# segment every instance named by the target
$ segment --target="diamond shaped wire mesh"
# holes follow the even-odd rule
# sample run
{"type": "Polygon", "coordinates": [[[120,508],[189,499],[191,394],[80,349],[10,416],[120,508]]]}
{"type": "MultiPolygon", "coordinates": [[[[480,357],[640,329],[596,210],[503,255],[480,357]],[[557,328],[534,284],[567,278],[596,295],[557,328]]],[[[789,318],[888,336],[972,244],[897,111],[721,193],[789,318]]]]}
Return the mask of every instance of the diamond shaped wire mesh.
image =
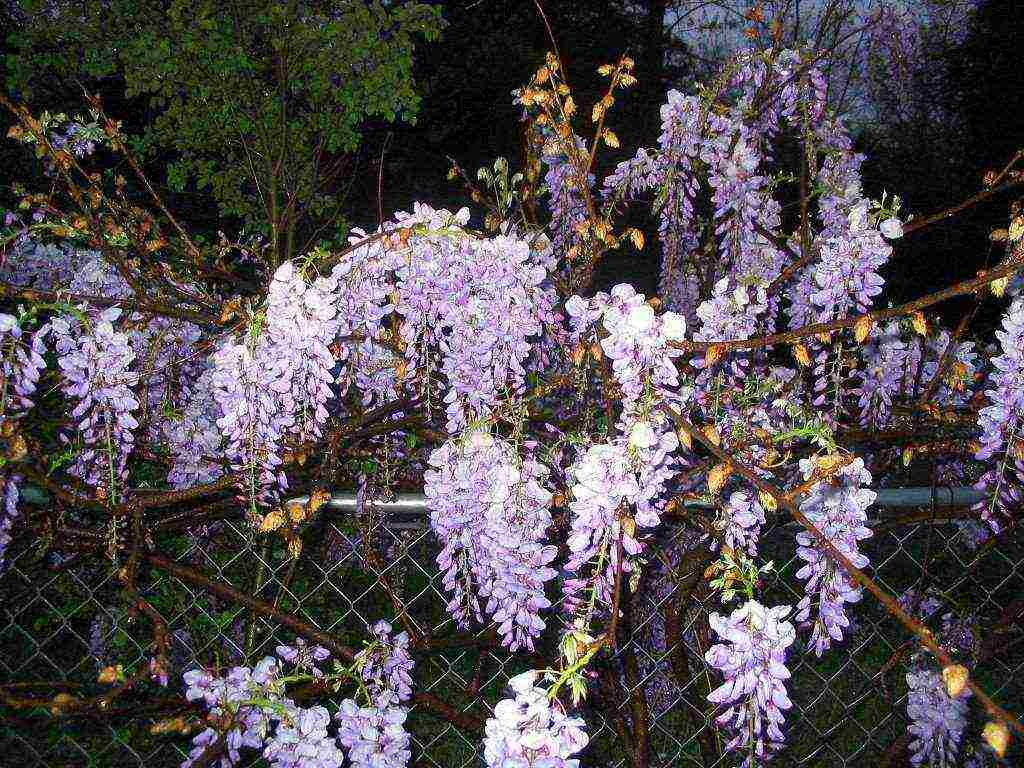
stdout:
{"type": "MultiPolygon", "coordinates": [[[[711,642],[707,614],[727,610],[708,594],[701,547],[684,554],[693,537],[668,526],[652,551],[661,559],[625,602],[616,654],[600,663],[583,711],[591,738],[583,766],[733,766],[740,758],[724,751],[725,739],[705,698],[720,681],[703,659],[711,642]]],[[[350,519],[332,512],[311,531],[299,559],[288,559],[280,542],[257,539],[244,523],[220,522],[205,537],[182,536],[157,543],[178,562],[285,610],[358,650],[371,625],[382,618],[399,625],[396,605],[402,605],[409,625],[436,638],[463,637],[445,607],[447,601],[434,560],[437,548],[433,534],[422,526],[350,519]]],[[[192,666],[250,664],[294,637],[275,623],[155,568],[143,573],[139,589],[165,620],[170,634],[170,687],[143,687],[91,716],[56,716],[45,707],[7,708],[0,726],[0,763],[20,766],[178,766],[189,752],[188,737],[151,734],[153,724],[174,715],[199,715],[182,699],[181,673],[192,666]]],[[[0,682],[14,698],[98,695],[97,671],[110,664],[134,670],[149,660],[150,625],[124,602],[114,565],[100,560],[59,562],[30,550],[12,550],[12,560],[0,578],[0,682]]],[[[774,765],[855,766],[880,764],[906,749],[906,665],[915,648],[904,630],[868,597],[853,608],[853,623],[845,641],[819,659],[798,643],[790,654],[792,710],[787,714],[787,743],[774,765]]],[[[947,612],[972,617],[981,635],[973,677],[1011,711],[1024,712],[1024,543],[1018,527],[973,551],[964,533],[953,523],[882,524],[862,546],[871,559],[871,575],[894,595],[916,587],[944,601],[931,626],[947,612]]],[[[512,674],[549,662],[554,639],[549,631],[534,655],[456,642],[417,658],[416,687],[463,711],[485,718],[512,674]]],[[[407,725],[412,736],[413,766],[483,766],[480,732],[465,732],[414,707],[407,725]]],[[[759,560],[776,565],[762,586],[765,604],[795,604],[801,593],[792,527],[777,525],[763,536],[759,560]]],[[[966,740],[976,739],[982,723],[976,713],[966,740]]]]}

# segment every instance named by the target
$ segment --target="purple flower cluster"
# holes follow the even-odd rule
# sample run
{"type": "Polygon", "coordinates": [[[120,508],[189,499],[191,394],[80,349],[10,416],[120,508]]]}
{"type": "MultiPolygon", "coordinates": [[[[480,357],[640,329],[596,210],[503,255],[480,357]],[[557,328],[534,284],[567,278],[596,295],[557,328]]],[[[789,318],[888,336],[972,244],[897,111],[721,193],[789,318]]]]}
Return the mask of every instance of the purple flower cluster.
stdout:
{"type": "Polygon", "coordinates": [[[566,302],[566,312],[577,337],[595,329],[595,321],[599,319],[607,334],[600,342],[602,350],[612,362],[612,374],[622,389],[622,415],[625,429],[637,417],[645,417],[654,403],[644,398],[652,390],[661,402],[678,405],[681,401],[678,373],[674,361],[683,353],[672,344],[685,339],[686,323],[682,316],[670,311],[658,316],[642,294],[638,294],[628,283],[614,286],[610,294],[600,293],[588,301],[574,295],[566,302]]]}
{"type": "Polygon", "coordinates": [[[752,556],[756,555],[761,528],[765,523],[765,513],[758,500],[746,491],[734,491],[723,506],[714,526],[722,532],[722,543],[735,551],[743,551],[752,556]]]}
{"type": "Polygon", "coordinates": [[[17,318],[11,315],[0,313],[0,420],[5,421],[20,418],[33,406],[32,398],[35,393],[40,376],[46,365],[43,357],[47,332],[45,327],[34,334],[30,343],[17,318]]]}
{"type": "MultiPolygon", "coordinates": [[[[700,324],[699,330],[693,336],[700,341],[722,341],[751,338],[763,324],[769,305],[764,288],[757,288],[752,291],[743,285],[732,286],[728,277],[723,277],[715,284],[712,296],[697,307],[696,314],[700,324]]],[[[742,377],[746,366],[746,355],[729,355],[731,363],[727,370],[735,377],[742,377]]],[[[703,358],[694,362],[695,367],[707,369],[703,358]]]]}
{"type": "Polygon", "coordinates": [[[786,651],[796,638],[795,628],[786,618],[791,609],[787,606],[768,608],[751,599],[727,617],[712,612],[708,618],[710,626],[723,642],[712,646],[704,655],[707,663],[724,674],[725,682],[708,695],[710,703],[726,707],[716,718],[716,724],[730,729],[735,734],[725,747],[744,754],[742,766],[750,768],[763,762],[783,743],[784,711],[792,706],[784,683],[791,676],[786,664],[786,651]]]}
{"type": "Polygon", "coordinates": [[[640,565],[638,559],[644,549],[644,531],[654,529],[660,522],[658,499],[673,472],[673,453],[678,447],[678,439],[672,431],[656,432],[648,422],[637,422],[628,437],[588,447],[569,468],[571,526],[568,541],[569,557],[565,565],[566,577],[563,582],[564,610],[576,614],[588,605],[605,609],[611,606],[616,573],[619,569],[619,541],[623,553],[622,572],[627,575],[637,572],[640,565]]]}
{"type": "Polygon", "coordinates": [[[411,674],[415,664],[410,654],[410,638],[404,631],[392,636],[393,628],[387,621],[379,621],[371,628],[375,641],[364,655],[362,670],[362,677],[372,690],[390,691],[402,702],[409,700],[412,694],[412,681],[411,674]]]}
{"type": "Polygon", "coordinates": [[[278,267],[268,290],[266,314],[266,338],[274,356],[283,362],[289,390],[282,397],[284,407],[291,407],[293,415],[290,429],[301,443],[319,439],[328,416],[327,403],[333,397],[334,369],[337,361],[329,346],[338,334],[336,295],[338,287],[334,277],[321,277],[308,284],[291,261],[278,267]]]}
{"type": "Polygon", "coordinates": [[[330,659],[330,652],[324,647],[317,645],[310,646],[303,638],[299,637],[295,642],[294,646],[282,645],[276,647],[275,652],[285,662],[294,666],[297,670],[306,671],[316,677],[323,675],[316,665],[330,659]]]}
{"type": "Polygon", "coordinates": [[[49,328],[54,339],[63,380],[63,391],[76,404],[70,414],[78,437],[83,444],[70,471],[103,494],[109,500],[116,501],[123,489],[127,476],[127,461],[135,442],[135,432],[139,424],[134,414],[140,406],[135,393],[139,375],[133,368],[136,359],[127,335],[112,326],[122,314],[117,307],[104,310],[83,325],[79,321],[58,317],[52,319],[49,328]]]}
{"type": "Polygon", "coordinates": [[[982,516],[996,532],[1001,528],[1000,514],[1019,507],[1024,483],[1024,295],[1014,299],[1003,319],[1002,328],[995,332],[1000,344],[1001,354],[992,358],[993,373],[990,380],[992,386],[985,392],[989,404],[980,410],[978,420],[982,432],[976,458],[980,460],[1000,458],[1000,469],[988,471],[978,485],[992,495],[992,500],[982,504],[982,516]]]}
{"type": "Polygon", "coordinates": [[[331,721],[330,713],[322,705],[304,709],[286,701],[283,705],[284,715],[277,717],[277,725],[272,736],[267,741],[262,754],[269,762],[272,768],[341,768],[345,759],[334,738],[328,734],[327,729],[331,721]]]}
{"type": "Polygon", "coordinates": [[[348,751],[348,756],[353,768],[405,768],[411,756],[409,735],[403,726],[409,712],[402,704],[411,698],[411,673],[414,663],[409,654],[409,639],[405,631],[392,637],[392,626],[382,620],[373,627],[375,641],[361,654],[357,664],[370,699],[367,706],[360,707],[354,699],[344,699],[336,716],[338,723],[338,740],[348,751]]]}
{"type": "MultiPolygon", "coordinates": [[[[544,179],[549,195],[549,209],[551,216],[551,238],[554,249],[557,253],[566,254],[581,237],[575,228],[587,218],[587,209],[576,171],[570,161],[561,154],[557,156],[545,156],[544,160],[548,167],[544,179]]],[[[593,184],[594,179],[593,175],[588,175],[588,184],[593,184]]]]}
{"type": "MultiPolygon", "coordinates": [[[[241,748],[261,749],[269,733],[271,722],[270,715],[258,703],[249,703],[256,697],[278,700],[279,696],[270,692],[271,683],[278,677],[280,670],[277,660],[267,656],[254,667],[233,667],[222,677],[216,677],[205,670],[197,669],[186,671],[183,676],[188,701],[203,701],[210,715],[228,718],[230,725],[226,733],[226,754],[220,761],[221,768],[229,768],[239,761],[241,748]]],[[[193,738],[193,747],[187,760],[182,764],[182,768],[188,768],[221,734],[211,726],[193,738]]]]}
{"type": "Polygon", "coordinates": [[[224,473],[218,458],[223,452],[223,439],[217,422],[221,412],[214,397],[213,380],[214,368],[207,368],[187,387],[181,412],[167,416],[161,423],[163,437],[173,461],[167,477],[168,482],[174,489],[183,489],[218,479],[224,473]]]}
{"type": "Polygon", "coordinates": [[[80,251],[66,244],[41,243],[31,238],[27,238],[13,247],[0,266],[0,280],[18,286],[34,288],[41,291],[54,291],[66,285],[88,253],[95,258],[96,252],[80,251]]]}
{"type": "Polygon", "coordinates": [[[19,500],[19,487],[22,477],[9,473],[5,473],[0,476],[0,483],[2,483],[3,505],[0,511],[0,574],[6,569],[5,555],[12,538],[11,530],[18,515],[17,505],[19,500]]]}
{"type": "Polygon", "coordinates": [[[912,738],[909,745],[911,763],[915,766],[927,765],[936,768],[945,768],[956,764],[963,733],[966,727],[967,701],[971,692],[966,688],[956,699],[950,696],[940,673],[936,668],[922,664],[907,672],[906,678],[908,687],[907,714],[910,721],[908,731],[912,738]]]}
{"type": "MultiPolygon", "coordinates": [[[[184,673],[188,701],[203,701],[210,716],[220,722],[219,728],[209,727],[194,737],[192,750],[181,768],[189,768],[224,732],[227,752],[219,761],[221,768],[229,768],[240,762],[242,749],[260,750],[273,768],[341,768],[345,756],[328,730],[331,720],[329,712],[322,705],[303,709],[285,695],[281,663],[273,657],[265,657],[254,667],[233,667],[221,678],[201,669],[194,669],[184,673]]],[[[316,671],[315,662],[327,660],[327,652],[318,646],[309,647],[300,641],[295,647],[281,646],[277,650],[282,657],[294,663],[298,672],[316,671]]]]}
{"type": "Polygon", "coordinates": [[[527,375],[524,365],[531,350],[531,341],[540,335],[545,323],[553,322],[554,293],[547,279],[547,250],[536,251],[527,240],[507,231],[487,240],[473,237],[464,231],[468,210],[455,215],[418,204],[413,214],[399,214],[397,223],[417,233],[407,241],[407,252],[397,251],[393,255],[397,297],[396,311],[402,320],[401,331],[410,369],[428,368],[427,351],[435,348],[449,389],[445,395],[449,433],[454,433],[474,421],[490,417],[502,397],[522,393],[527,375]]]}
{"type": "Polygon", "coordinates": [[[226,339],[214,355],[211,382],[214,398],[221,412],[217,423],[226,441],[225,453],[235,471],[241,474],[240,493],[252,519],[259,506],[273,503],[277,497],[277,490],[287,488],[287,479],[280,469],[283,437],[294,425],[294,410],[284,406],[285,398],[290,395],[291,387],[286,361],[275,355],[272,347],[250,333],[242,340],[226,339]]]}
{"type": "MultiPolygon", "coordinates": [[[[858,542],[873,535],[866,526],[867,516],[866,511],[878,495],[865,487],[872,482],[871,474],[866,470],[862,459],[857,458],[838,471],[834,478],[816,483],[801,502],[800,509],[840,552],[859,568],[868,566],[868,558],[860,552],[858,542]]],[[[814,615],[811,646],[819,657],[836,641],[843,640],[843,629],[850,625],[844,606],[860,600],[862,592],[807,531],[797,533],[797,555],[806,562],[796,574],[797,578],[806,579],[806,593],[797,606],[796,620],[808,623],[814,615]]],[[[816,470],[816,462],[804,459],[800,463],[804,479],[810,479],[816,470]]]]}
{"type": "Polygon", "coordinates": [[[589,739],[584,729],[585,723],[581,718],[568,715],[559,700],[550,696],[548,691],[537,685],[541,675],[539,671],[528,671],[510,679],[509,684],[514,696],[499,701],[485,727],[484,758],[488,768],[578,768],[580,761],[573,757],[587,745],[589,739]]]}
{"type": "Polygon", "coordinates": [[[452,596],[448,607],[460,625],[466,625],[471,611],[482,621],[481,599],[487,600],[483,609],[498,625],[505,645],[514,650],[522,647],[533,648],[533,639],[545,628],[539,612],[551,606],[543,586],[557,574],[549,565],[557,553],[557,548],[545,544],[550,518],[551,493],[542,486],[549,471],[532,458],[520,458],[512,445],[476,428],[461,438],[451,439],[430,455],[424,490],[431,513],[431,524],[443,547],[436,560],[442,570],[444,586],[452,596]]]}

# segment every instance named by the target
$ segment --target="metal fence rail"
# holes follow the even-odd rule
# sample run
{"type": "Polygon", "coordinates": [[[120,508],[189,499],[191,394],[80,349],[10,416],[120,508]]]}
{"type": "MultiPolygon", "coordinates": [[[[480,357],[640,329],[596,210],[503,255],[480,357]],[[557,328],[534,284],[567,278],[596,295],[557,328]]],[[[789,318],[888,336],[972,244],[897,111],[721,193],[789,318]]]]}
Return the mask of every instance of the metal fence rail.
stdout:
{"type": "MultiPolygon", "coordinates": [[[[167,536],[153,545],[212,580],[230,584],[358,647],[371,625],[381,618],[396,622],[395,598],[401,602],[414,626],[441,639],[456,634],[434,559],[438,548],[425,520],[421,497],[407,496],[359,510],[353,498],[339,497],[325,507],[298,560],[288,558],[279,540],[257,539],[244,522],[218,521],[202,535],[167,536]]],[[[718,678],[703,660],[710,643],[707,615],[724,607],[713,602],[702,575],[708,558],[690,533],[668,523],[655,543],[660,562],[627,600],[616,655],[602,662],[583,711],[592,741],[583,759],[584,766],[733,766],[738,758],[726,753],[705,697],[718,678]]],[[[44,709],[10,709],[0,726],[0,764],[20,766],[178,766],[188,753],[188,737],[151,734],[152,724],[182,711],[180,673],[195,665],[251,664],[294,636],[276,624],[155,567],[140,578],[140,590],[166,621],[171,635],[171,682],[169,688],[143,687],[104,713],[59,718],[44,709]]],[[[962,506],[976,500],[969,489],[944,490],[929,521],[898,512],[932,502],[931,489],[906,489],[882,495],[875,535],[863,543],[874,578],[895,595],[917,587],[943,601],[929,625],[939,629],[946,613],[968,620],[977,635],[969,659],[975,679],[1012,711],[1024,711],[1024,540],[1018,526],[977,548],[944,505],[962,506]]],[[[32,548],[12,548],[10,565],[0,577],[0,684],[19,683],[7,693],[87,696],[105,690],[95,682],[98,670],[113,663],[132,668],[148,660],[149,625],[125,604],[114,568],[103,560],[61,562],[32,548]]],[[[790,692],[795,706],[787,716],[788,744],[773,764],[811,766],[899,765],[906,746],[906,667],[915,649],[904,630],[868,598],[853,607],[854,624],[846,641],[820,659],[801,646],[792,648],[790,692]]],[[[537,656],[511,656],[499,648],[456,645],[419,655],[415,677],[418,689],[483,718],[511,675],[550,660],[554,632],[548,632],[537,656]]],[[[412,736],[414,766],[483,766],[480,732],[465,732],[415,707],[407,724],[412,736]]],[[[775,561],[775,575],[763,585],[763,602],[794,604],[800,597],[792,529],[778,522],[763,534],[759,559],[775,561]]],[[[982,721],[974,716],[964,742],[976,743],[982,721]]]]}

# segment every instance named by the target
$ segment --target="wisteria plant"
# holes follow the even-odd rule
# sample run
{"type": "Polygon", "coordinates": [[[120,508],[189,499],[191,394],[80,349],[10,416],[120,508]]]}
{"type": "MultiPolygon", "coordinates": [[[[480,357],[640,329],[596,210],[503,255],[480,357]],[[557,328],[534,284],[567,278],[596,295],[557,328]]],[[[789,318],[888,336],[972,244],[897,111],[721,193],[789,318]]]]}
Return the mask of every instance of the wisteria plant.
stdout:
{"type": "MultiPolygon", "coordinates": [[[[232,765],[254,753],[278,767],[408,766],[414,750],[406,726],[412,707],[449,722],[482,743],[483,761],[493,768],[567,768],[587,763],[589,701],[630,697],[637,664],[615,667],[628,604],[639,590],[661,595],[682,559],[702,564],[710,611],[696,602],[672,607],[703,625],[711,680],[704,705],[736,764],[762,765],[786,744],[792,669],[802,654],[840,653],[857,631],[853,608],[867,593],[902,624],[917,646],[906,672],[913,763],[948,766],[963,746],[970,709],[983,716],[985,742],[1001,758],[1023,726],[976,683],[971,653],[929,625],[918,598],[895,599],[869,576],[870,509],[879,491],[930,467],[946,485],[977,486],[986,499],[961,522],[976,546],[1018,523],[1024,489],[1024,214],[1011,210],[1002,262],[969,280],[899,306],[882,307],[885,265],[898,255],[901,240],[931,221],[905,217],[899,198],[865,188],[851,133],[831,107],[819,54],[755,36],[710,83],[665,95],[657,145],[636,149],[601,178],[599,152],[621,150],[613,123],[616,104],[637,81],[629,56],[601,68],[608,91],[581,116],[560,57],[553,52],[514,97],[522,111],[528,161],[510,180],[507,162],[480,174],[473,198],[488,208],[482,230],[467,208],[453,213],[419,202],[335,251],[319,249],[263,271],[232,272],[239,251],[259,261],[258,247],[194,241],[132,163],[153,210],[142,207],[126,179],[102,177],[88,166],[98,149],[131,158],[130,143],[96,103],[89,119],[39,118],[3,98],[18,124],[12,135],[37,150],[57,192],[23,195],[4,221],[0,327],[1,560],[32,548],[84,561],[110,559],[131,607],[153,625],[150,661],[139,670],[103,669],[112,691],[95,700],[61,694],[43,701],[56,715],[74,713],[155,684],[183,693],[195,717],[164,720],[163,733],[194,733],[185,766],[232,765]],[[472,647],[516,654],[510,694],[486,712],[472,698],[451,702],[417,687],[417,670],[447,639],[418,625],[401,594],[382,581],[395,614],[356,629],[322,631],[296,611],[262,601],[171,555],[168,540],[186,534],[200,549],[216,540],[219,523],[235,522],[261,547],[293,561],[315,556],[333,492],[358,489],[361,510],[410,490],[425,496],[451,633],[472,647]],[[270,621],[295,638],[252,666],[215,659],[168,679],[174,642],[142,587],[161,572],[270,621]],[[1006,305],[994,340],[944,328],[930,312],[941,300],[971,295],[1006,305]],[[614,249],[660,256],[659,297],[624,283],[597,290],[596,270],[614,249]],[[770,529],[800,564],[789,584],[798,597],[776,605],[761,544],[770,529]],[[967,437],[959,444],[914,437],[953,420],[967,437]],[[646,205],[656,221],[650,234],[621,222],[646,205]],[[667,555],[662,533],[669,527],[686,532],[667,555]],[[543,222],[533,216],[536,199],[548,203],[543,222]]],[[[647,703],[637,703],[626,729],[637,766],[648,764],[647,703]]],[[[380,574],[392,558],[369,531],[357,541],[380,574]]],[[[1017,157],[987,180],[984,191],[1022,179],[1017,157]]]]}

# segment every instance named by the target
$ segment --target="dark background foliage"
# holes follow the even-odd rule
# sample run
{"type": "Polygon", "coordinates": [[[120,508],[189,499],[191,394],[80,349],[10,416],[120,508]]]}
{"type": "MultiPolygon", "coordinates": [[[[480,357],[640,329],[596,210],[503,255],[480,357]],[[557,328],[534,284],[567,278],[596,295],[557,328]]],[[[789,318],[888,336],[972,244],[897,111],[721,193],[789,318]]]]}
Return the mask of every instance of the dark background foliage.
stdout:
{"type": "MultiPolygon", "coordinates": [[[[453,158],[470,174],[502,155],[516,168],[521,165],[521,123],[510,93],[527,79],[551,45],[533,0],[426,0],[444,19],[439,40],[416,40],[412,73],[418,96],[395,115],[359,114],[358,127],[345,148],[347,170],[323,192],[344,198],[345,222],[373,228],[380,217],[421,199],[439,207],[457,208],[467,202],[461,185],[445,178],[453,158]]],[[[920,216],[942,210],[980,190],[985,171],[1002,166],[1024,143],[1024,71],[1018,45],[1024,34],[1024,15],[1017,0],[988,0],[981,5],[963,43],[932,65],[945,74],[942,88],[927,96],[954,118],[943,122],[921,117],[886,129],[868,128],[857,139],[868,156],[864,181],[871,196],[888,189],[904,198],[904,212],[920,216]]],[[[668,87],[687,88],[691,75],[687,46],[664,32],[669,0],[547,0],[544,4],[583,115],[587,114],[602,84],[595,68],[627,52],[636,59],[639,84],[616,104],[615,126],[623,149],[605,153],[599,176],[638,147],[656,142],[659,125],[658,109],[668,87]]],[[[1005,224],[1010,193],[1004,193],[947,222],[906,237],[887,271],[887,299],[896,302],[974,274],[994,257],[988,232],[1005,224]]],[[[129,131],[141,134],[157,115],[152,100],[130,93],[116,67],[102,76],[68,79],[57,66],[33,74],[29,88],[14,54],[7,57],[8,85],[38,109],[81,111],[83,86],[100,94],[110,115],[122,120],[129,131]]],[[[200,233],[242,227],[241,217],[215,216],[209,191],[193,189],[188,194],[168,192],[185,221],[200,233]]],[[[603,265],[598,284],[627,279],[648,292],[654,288],[658,264],[654,249],[639,254],[625,250],[603,265]]],[[[6,53],[23,55],[25,16],[4,10],[6,53]]],[[[12,142],[4,142],[1,157],[9,178],[24,178],[32,166],[12,142]]],[[[181,158],[171,150],[146,155],[153,178],[168,182],[167,165],[181,158]]],[[[964,311],[967,300],[947,304],[942,310],[952,319],[964,311]]],[[[652,234],[650,218],[637,211],[635,222],[652,234]]]]}

